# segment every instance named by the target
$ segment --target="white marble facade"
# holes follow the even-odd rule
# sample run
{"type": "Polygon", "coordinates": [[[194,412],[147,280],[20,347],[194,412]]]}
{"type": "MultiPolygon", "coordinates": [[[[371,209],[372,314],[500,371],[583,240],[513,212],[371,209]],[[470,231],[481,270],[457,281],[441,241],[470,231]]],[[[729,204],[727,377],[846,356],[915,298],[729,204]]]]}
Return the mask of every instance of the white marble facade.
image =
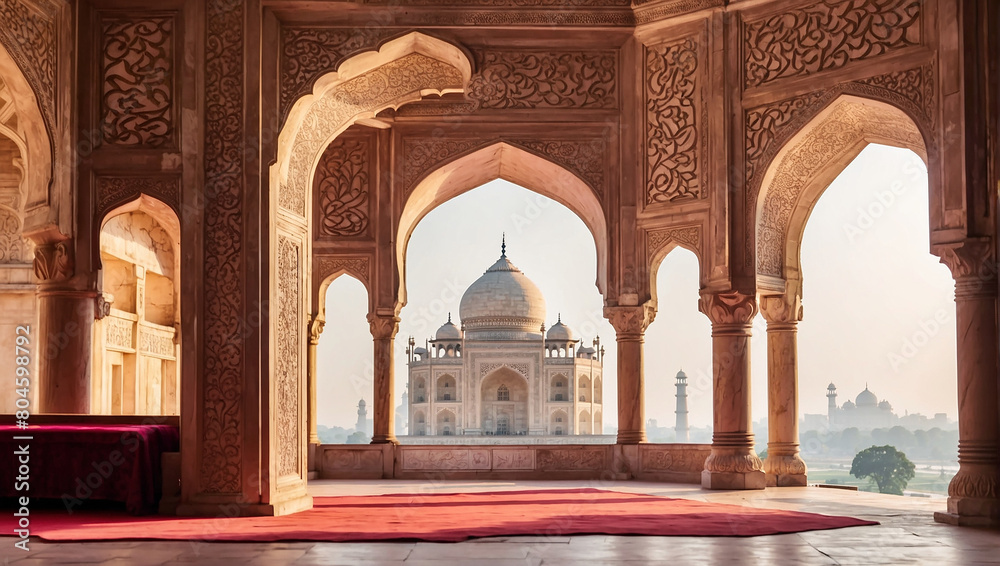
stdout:
{"type": "Polygon", "coordinates": [[[560,319],[545,332],[545,300],[536,286],[507,259],[505,249],[500,258],[464,294],[460,306],[461,328],[449,319],[423,347],[416,347],[412,338],[408,352],[408,429],[411,436],[459,436],[496,437],[601,435],[603,428],[602,380],[602,355],[597,341],[592,348],[585,346],[560,319]]]}

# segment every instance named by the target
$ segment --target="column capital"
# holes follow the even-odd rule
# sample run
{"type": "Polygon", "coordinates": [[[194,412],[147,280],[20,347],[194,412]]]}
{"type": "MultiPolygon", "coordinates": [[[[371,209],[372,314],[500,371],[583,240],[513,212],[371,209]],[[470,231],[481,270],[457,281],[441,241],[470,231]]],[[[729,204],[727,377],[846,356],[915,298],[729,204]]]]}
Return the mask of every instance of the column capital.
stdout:
{"type": "Polygon", "coordinates": [[[319,339],[325,327],[325,318],[318,315],[311,315],[309,321],[309,345],[318,345],[319,339]]]}
{"type": "Polygon", "coordinates": [[[984,237],[967,239],[959,242],[934,246],[933,251],[951,271],[956,283],[956,297],[995,295],[996,291],[998,268],[995,255],[994,244],[991,238],[984,237]]]}
{"type": "Polygon", "coordinates": [[[749,326],[758,311],[756,296],[735,291],[726,291],[728,292],[702,294],[699,301],[699,310],[709,318],[714,326],[749,326]]]}
{"type": "Polygon", "coordinates": [[[761,296],[758,301],[758,305],[761,313],[769,324],[769,328],[772,323],[787,324],[794,324],[802,320],[803,316],[803,311],[801,298],[796,295],[769,295],[767,296],[761,296]]]}
{"type": "Polygon", "coordinates": [[[654,320],[656,311],[650,301],[641,305],[631,306],[605,306],[604,315],[615,329],[619,339],[631,337],[641,337],[644,332],[654,320]]]}
{"type": "Polygon", "coordinates": [[[398,316],[394,315],[387,315],[372,313],[368,315],[368,320],[370,324],[370,330],[373,336],[377,340],[389,340],[393,339],[398,331],[398,327],[400,320],[398,316]]]}
{"type": "Polygon", "coordinates": [[[75,265],[73,257],[73,249],[72,240],[67,239],[62,241],[40,244],[35,247],[33,264],[36,277],[43,283],[54,283],[67,281],[72,277],[75,265]]]}

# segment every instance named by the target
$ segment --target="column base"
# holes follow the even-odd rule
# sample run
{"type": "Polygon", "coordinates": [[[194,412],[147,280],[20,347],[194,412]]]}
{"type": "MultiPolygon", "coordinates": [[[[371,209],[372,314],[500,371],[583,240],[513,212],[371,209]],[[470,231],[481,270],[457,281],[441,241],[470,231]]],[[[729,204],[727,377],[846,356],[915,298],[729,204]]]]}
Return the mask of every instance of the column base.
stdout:
{"type": "Polygon", "coordinates": [[[959,526],[988,527],[1000,527],[1000,499],[986,498],[956,497],[948,497],[947,512],[935,512],[934,521],[959,526]]]}
{"type": "Polygon", "coordinates": [[[766,474],[766,487],[803,487],[807,486],[807,476],[804,474],[766,474]]]}
{"type": "Polygon", "coordinates": [[[766,485],[766,478],[764,472],[759,470],[755,470],[747,472],[714,472],[703,469],[701,479],[701,484],[704,489],[719,490],[740,490],[765,489],[766,485]]]}
{"type": "Polygon", "coordinates": [[[388,444],[399,445],[399,442],[395,435],[388,435],[384,436],[374,436],[370,444],[388,444]]]}

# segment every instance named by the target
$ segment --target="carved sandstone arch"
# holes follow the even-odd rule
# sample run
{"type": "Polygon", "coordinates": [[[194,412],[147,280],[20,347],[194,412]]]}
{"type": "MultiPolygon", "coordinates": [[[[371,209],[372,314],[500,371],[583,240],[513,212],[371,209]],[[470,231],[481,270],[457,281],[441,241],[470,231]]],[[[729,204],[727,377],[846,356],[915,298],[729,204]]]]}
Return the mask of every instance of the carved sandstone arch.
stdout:
{"type": "MultiPolygon", "coordinates": [[[[783,293],[784,283],[801,281],[800,264],[801,240],[809,217],[817,201],[836,176],[870,143],[875,143],[910,149],[927,162],[928,154],[923,135],[916,123],[903,111],[886,103],[843,94],[820,112],[786,143],[775,157],[765,174],[756,203],[755,229],[757,289],[765,294],[783,293]]],[[[931,198],[932,208],[937,199],[931,198]]]]}
{"type": "Polygon", "coordinates": [[[293,106],[278,138],[276,162],[270,167],[267,203],[269,218],[265,248],[268,260],[267,301],[269,310],[265,375],[272,376],[264,386],[262,416],[267,430],[262,451],[270,462],[272,492],[267,497],[288,501],[286,511],[307,508],[310,500],[305,490],[307,443],[307,366],[311,301],[312,258],[311,195],[315,170],[325,148],[339,134],[359,120],[373,117],[380,111],[420,99],[424,95],[460,92],[471,78],[471,64],[460,48],[416,32],[385,43],[378,51],[362,53],[345,61],[337,70],[318,79],[311,93],[301,98],[293,106]]]}
{"type": "Polygon", "coordinates": [[[399,223],[396,248],[399,283],[398,300],[402,305],[406,303],[405,262],[407,245],[413,230],[422,218],[440,204],[495,179],[501,178],[558,201],[580,217],[593,235],[597,253],[596,285],[603,295],[606,291],[609,246],[605,212],[593,190],[580,178],[561,166],[527,151],[503,142],[499,142],[464,155],[445,164],[425,177],[408,196],[399,223]]]}
{"type": "Polygon", "coordinates": [[[14,141],[21,151],[21,167],[23,176],[21,185],[22,207],[28,209],[48,202],[49,189],[52,179],[52,142],[35,93],[15,61],[5,47],[0,43],[0,112],[0,133],[14,141]]]}

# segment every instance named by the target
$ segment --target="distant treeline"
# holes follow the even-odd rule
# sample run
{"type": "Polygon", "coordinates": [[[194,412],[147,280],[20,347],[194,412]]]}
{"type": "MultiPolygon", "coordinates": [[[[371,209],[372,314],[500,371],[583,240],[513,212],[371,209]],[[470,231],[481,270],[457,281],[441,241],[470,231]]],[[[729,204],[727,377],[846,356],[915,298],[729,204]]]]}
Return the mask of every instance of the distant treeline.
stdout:
{"type": "Polygon", "coordinates": [[[838,431],[821,431],[811,430],[803,432],[800,437],[801,449],[803,456],[853,457],[857,452],[874,445],[891,445],[904,452],[910,460],[932,460],[953,461],[957,459],[958,430],[943,430],[937,427],[926,430],[909,430],[901,426],[896,426],[891,428],[880,428],[869,431],[862,431],[853,427],[838,431]]]}

